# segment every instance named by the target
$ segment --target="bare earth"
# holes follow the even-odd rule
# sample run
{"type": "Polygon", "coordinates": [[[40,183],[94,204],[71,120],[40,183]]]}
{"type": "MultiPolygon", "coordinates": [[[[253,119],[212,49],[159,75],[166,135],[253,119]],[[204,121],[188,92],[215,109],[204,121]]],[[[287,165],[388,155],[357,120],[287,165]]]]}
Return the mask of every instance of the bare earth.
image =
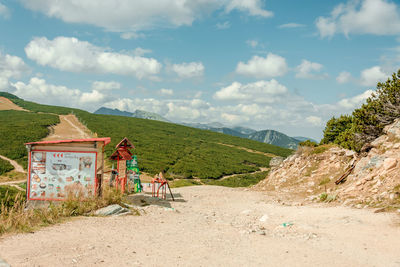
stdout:
{"type": "Polygon", "coordinates": [[[61,115],[59,116],[60,120],[60,123],[53,127],[52,127],[50,135],[43,140],[56,140],[71,139],[90,138],[92,137],[89,130],[83,125],[79,121],[74,115],[70,114],[71,115],[61,115]]]}
{"type": "MultiPolygon", "coordinates": [[[[398,214],[374,213],[370,210],[358,210],[345,207],[309,206],[289,206],[276,203],[271,197],[261,192],[210,186],[193,186],[173,190],[178,198],[177,202],[157,201],[152,205],[141,208],[142,216],[108,217],[85,217],[43,229],[31,234],[22,234],[7,236],[0,240],[0,256],[13,266],[207,266],[385,266],[400,266],[400,227],[398,214]],[[282,223],[294,223],[285,227],[282,223]]],[[[132,202],[141,203],[140,199],[149,203],[152,199],[147,196],[134,195],[132,202]]]]}
{"type": "Polygon", "coordinates": [[[4,97],[0,97],[0,110],[24,110],[24,109],[16,105],[10,100],[4,97]]]}

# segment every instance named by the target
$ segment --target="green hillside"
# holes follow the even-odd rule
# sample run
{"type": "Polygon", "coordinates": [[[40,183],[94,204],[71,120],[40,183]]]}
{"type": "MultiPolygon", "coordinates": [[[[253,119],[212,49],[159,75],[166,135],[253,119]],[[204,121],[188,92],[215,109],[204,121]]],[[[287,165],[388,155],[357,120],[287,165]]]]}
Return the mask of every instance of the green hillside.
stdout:
{"type": "Polygon", "coordinates": [[[7,111],[0,111],[0,155],[2,155],[15,160],[26,168],[27,162],[27,152],[24,143],[32,141],[37,141],[47,136],[49,132],[48,126],[59,123],[59,119],[58,116],[49,114],[40,114],[23,111],[5,110],[7,111]]]}
{"type": "MultiPolygon", "coordinates": [[[[218,178],[224,175],[239,173],[248,173],[257,170],[261,167],[268,167],[270,157],[260,154],[252,153],[233,147],[229,147],[224,144],[245,148],[286,157],[293,151],[290,150],[246,139],[203,130],[196,129],[175,124],[158,121],[107,115],[99,115],[76,109],[44,105],[17,99],[10,98],[13,102],[26,109],[35,112],[62,114],[74,113],[91,131],[97,133],[99,137],[111,136],[112,143],[106,147],[107,157],[111,154],[115,146],[122,138],[127,137],[134,143],[139,160],[140,166],[143,171],[154,174],[164,170],[168,176],[184,178],[196,177],[201,178],[218,178]]],[[[51,115],[20,112],[26,115],[29,114],[35,116],[42,115],[51,116],[51,115]]]]}

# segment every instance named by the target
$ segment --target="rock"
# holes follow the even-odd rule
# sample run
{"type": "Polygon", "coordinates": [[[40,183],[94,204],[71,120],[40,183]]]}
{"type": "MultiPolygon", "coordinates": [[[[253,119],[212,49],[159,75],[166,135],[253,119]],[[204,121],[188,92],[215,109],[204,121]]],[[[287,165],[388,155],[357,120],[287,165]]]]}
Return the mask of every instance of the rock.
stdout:
{"type": "Polygon", "coordinates": [[[256,232],[257,234],[262,235],[266,235],[265,231],[261,230],[260,230],[256,232]]]}
{"type": "Polygon", "coordinates": [[[351,150],[346,150],[345,155],[347,157],[352,157],[356,155],[356,152],[355,152],[351,150]]]}
{"type": "Polygon", "coordinates": [[[393,158],[386,158],[383,163],[383,166],[385,170],[388,170],[394,168],[397,164],[397,159],[393,158]]]}
{"type": "Polygon", "coordinates": [[[113,204],[95,211],[95,215],[100,216],[108,216],[121,214],[129,212],[129,210],[125,208],[124,208],[117,204],[113,204]]]}
{"type": "Polygon", "coordinates": [[[270,161],[269,165],[272,167],[276,167],[280,165],[281,165],[282,161],[283,163],[284,158],[282,157],[273,157],[270,161]]]}
{"type": "Polygon", "coordinates": [[[11,267],[8,263],[0,258],[0,267],[11,267]]]}
{"type": "Polygon", "coordinates": [[[354,207],[358,209],[364,208],[363,207],[363,205],[362,204],[358,204],[354,207]]]}
{"type": "Polygon", "coordinates": [[[396,143],[393,147],[395,149],[396,149],[400,148],[400,143],[396,143]]]}
{"type": "Polygon", "coordinates": [[[264,222],[268,220],[269,218],[270,217],[266,214],[262,216],[259,220],[260,222],[264,222]]]}

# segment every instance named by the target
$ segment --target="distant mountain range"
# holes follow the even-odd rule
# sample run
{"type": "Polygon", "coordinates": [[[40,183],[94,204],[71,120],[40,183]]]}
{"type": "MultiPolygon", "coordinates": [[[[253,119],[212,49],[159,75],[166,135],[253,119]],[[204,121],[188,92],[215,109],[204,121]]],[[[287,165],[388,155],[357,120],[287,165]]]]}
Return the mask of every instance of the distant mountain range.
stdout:
{"type": "MultiPolygon", "coordinates": [[[[253,129],[238,126],[234,127],[226,127],[222,124],[218,122],[213,122],[208,124],[196,123],[179,123],[181,124],[190,127],[217,132],[249,139],[286,148],[296,149],[299,143],[303,141],[308,140],[316,142],[316,141],[310,138],[302,137],[299,136],[295,137],[290,137],[280,132],[273,130],[267,130],[257,131],[253,129]]],[[[93,113],[95,114],[112,115],[132,117],[162,121],[166,122],[170,122],[170,121],[158,114],[150,112],[139,110],[132,112],[121,111],[117,109],[113,109],[102,107],[93,113]]]]}
{"type": "Polygon", "coordinates": [[[94,114],[113,115],[131,117],[146,119],[162,121],[166,122],[170,122],[170,121],[158,114],[141,110],[137,110],[134,112],[121,111],[117,109],[112,109],[104,107],[100,108],[94,112],[94,114]]]}

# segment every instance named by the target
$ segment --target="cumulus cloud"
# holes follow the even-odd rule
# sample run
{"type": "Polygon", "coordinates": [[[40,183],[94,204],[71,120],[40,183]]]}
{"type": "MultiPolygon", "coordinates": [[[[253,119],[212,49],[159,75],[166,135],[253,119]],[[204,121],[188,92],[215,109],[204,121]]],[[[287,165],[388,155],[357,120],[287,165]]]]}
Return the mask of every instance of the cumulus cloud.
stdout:
{"type": "Polygon", "coordinates": [[[236,68],[236,73],[247,76],[258,78],[264,78],[281,76],[285,75],[288,70],[288,65],[287,67],[286,59],[278,55],[272,54],[274,53],[270,53],[265,57],[253,56],[247,63],[239,62],[236,68]]]}
{"type": "Polygon", "coordinates": [[[29,73],[30,69],[21,58],[7,54],[2,54],[0,51],[0,90],[7,91],[11,90],[11,85],[9,79],[14,78],[19,78],[25,74],[29,73]]]}
{"type": "Polygon", "coordinates": [[[322,64],[314,62],[311,62],[307,60],[302,60],[302,63],[296,67],[296,76],[297,78],[310,79],[323,79],[327,77],[329,75],[325,74],[321,74],[320,71],[322,70],[323,66],[322,64]]]}
{"type": "Polygon", "coordinates": [[[159,93],[162,95],[169,96],[173,95],[173,90],[171,89],[167,89],[163,88],[161,89],[160,89],[159,93]]]}
{"type": "Polygon", "coordinates": [[[94,25],[105,29],[109,31],[134,33],[143,30],[151,29],[157,27],[177,27],[185,25],[190,25],[196,20],[212,13],[218,10],[225,10],[225,12],[230,12],[234,10],[238,10],[253,16],[270,17],[274,14],[270,11],[263,9],[261,0],[180,0],[182,1],[168,0],[161,1],[153,0],[102,0],[101,2],[94,0],[83,0],[79,1],[71,0],[56,1],[52,0],[21,0],[24,6],[29,9],[43,13],[48,16],[57,18],[69,23],[84,23],[94,25]]]}
{"type": "Polygon", "coordinates": [[[342,72],[336,77],[336,81],[340,84],[348,83],[349,82],[353,79],[351,74],[349,72],[345,71],[342,72]]]}
{"type": "Polygon", "coordinates": [[[121,88],[121,84],[117,82],[113,81],[109,82],[98,81],[94,81],[92,84],[92,89],[98,91],[105,91],[119,89],[121,88]]]}
{"type": "Polygon", "coordinates": [[[44,66],[50,66],[59,70],[75,72],[104,73],[109,73],[123,75],[134,76],[139,79],[146,78],[151,79],[160,72],[162,65],[156,59],[139,56],[131,56],[126,54],[109,51],[108,49],[96,46],[88,42],[79,40],[75,38],[62,37],[58,37],[53,40],[49,40],[43,36],[39,38],[34,38],[25,48],[26,55],[31,59],[44,66]]]}
{"type": "Polygon", "coordinates": [[[190,78],[203,76],[204,72],[204,65],[200,62],[191,62],[189,63],[173,64],[171,67],[172,71],[176,73],[180,78],[190,78]]]}
{"type": "Polygon", "coordinates": [[[246,84],[242,84],[238,82],[235,82],[228,86],[221,89],[214,94],[214,98],[220,100],[227,100],[242,101],[261,103],[273,103],[281,99],[286,95],[288,91],[286,87],[280,84],[276,80],[272,79],[271,81],[259,81],[252,83],[246,84]]]}
{"type": "Polygon", "coordinates": [[[294,23],[288,23],[280,25],[277,27],[283,29],[290,28],[298,28],[305,27],[305,25],[304,24],[294,23]]]}
{"type": "Polygon", "coordinates": [[[377,82],[383,82],[387,80],[390,75],[384,72],[380,66],[375,66],[364,70],[361,72],[360,83],[365,86],[376,86],[377,82]]]}
{"type": "Polygon", "coordinates": [[[331,37],[337,33],[342,33],[347,36],[350,34],[363,34],[386,35],[398,35],[400,32],[400,16],[399,7],[394,2],[386,0],[350,0],[345,4],[340,4],[334,8],[329,17],[318,17],[315,23],[321,37],[331,37]]]}
{"type": "Polygon", "coordinates": [[[72,89],[65,86],[49,84],[43,79],[34,77],[26,84],[20,81],[12,84],[16,89],[13,93],[25,99],[41,103],[48,104],[76,107],[86,109],[94,109],[103,103],[110,100],[110,97],[101,92],[94,90],[90,92],[84,92],[78,89],[72,89]]]}
{"type": "Polygon", "coordinates": [[[337,103],[338,105],[339,106],[348,110],[352,110],[359,107],[372,95],[373,91],[371,90],[367,90],[363,93],[350,98],[346,98],[341,100],[337,103]]]}
{"type": "Polygon", "coordinates": [[[0,3],[0,17],[6,18],[6,19],[10,17],[10,12],[8,8],[4,4],[0,3]]]}

